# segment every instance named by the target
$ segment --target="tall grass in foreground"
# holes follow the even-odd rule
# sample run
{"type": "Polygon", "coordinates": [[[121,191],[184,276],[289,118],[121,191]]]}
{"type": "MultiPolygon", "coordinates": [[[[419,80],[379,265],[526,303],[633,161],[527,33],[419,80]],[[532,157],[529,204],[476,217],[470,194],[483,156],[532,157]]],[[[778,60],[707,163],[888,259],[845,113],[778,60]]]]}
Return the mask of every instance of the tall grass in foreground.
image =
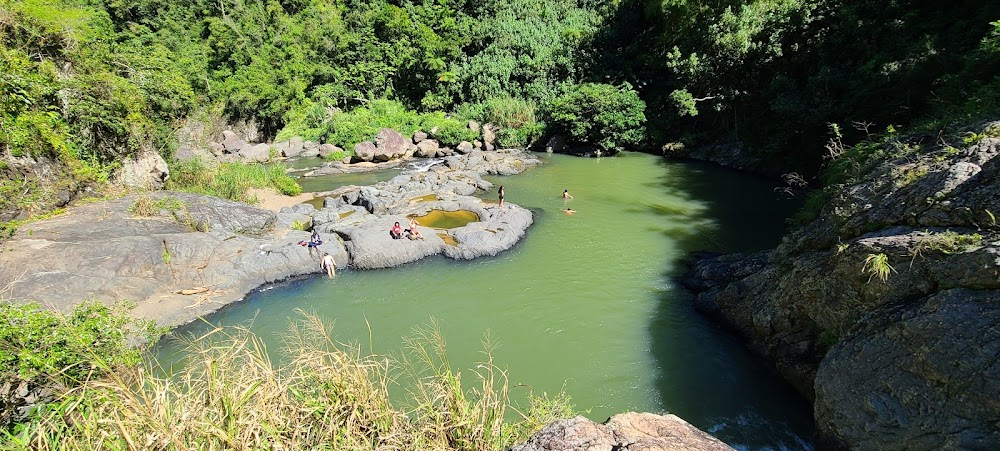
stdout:
{"type": "Polygon", "coordinates": [[[168,189],[206,194],[241,202],[254,203],[258,200],[247,194],[250,188],[272,188],[285,195],[298,195],[303,191],[295,180],[286,173],[286,167],[279,163],[264,164],[250,163],[222,163],[215,167],[208,166],[199,159],[195,158],[184,162],[180,162],[171,167],[171,174],[167,184],[168,189]]]}
{"type": "Polygon", "coordinates": [[[554,399],[535,398],[516,422],[504,421],[509,406],[507,375],[488,358],[475,369],[476,388],[465,390],[460,376],[447,365],[442,337],[430,330],[419,331],[407,344],[403,358],[363,355],[358,347],[334,343],[325,324],[316,317],[308,316],[286,336],[290,362],[279,369],[268,359],[262,342],[246,330],[214,331],[190,343],[190,356],[183,371],[168,378],[156,377],[152,365],[111,374],[99,380],[91,380],[65,393],[46,413],[41,413],[10,440],[10,447],[47,450],[64,449],[262,449],[495,450],[504,449],[524,439],[551,420],[572,415],[562,395],[554,399]],[[400,382],[412,397],[409,406],[395,407],[389,397],[390,386],[400,382]]]}

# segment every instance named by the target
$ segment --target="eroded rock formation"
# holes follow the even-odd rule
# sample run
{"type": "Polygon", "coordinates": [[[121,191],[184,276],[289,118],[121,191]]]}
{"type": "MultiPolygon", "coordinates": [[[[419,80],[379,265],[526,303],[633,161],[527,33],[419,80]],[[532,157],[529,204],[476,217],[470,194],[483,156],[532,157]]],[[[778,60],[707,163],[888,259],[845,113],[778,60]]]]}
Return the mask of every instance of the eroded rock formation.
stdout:
{"type": "Polygon", "coordinates": [[[704,312],[715,315],[747,337],[751,347],[769,358],[781,374],[815,402],[815,416],[821,440],[828,445],[873,449],[992,448],[1000,444],[1000,364],[1000,229],[995,216],[1000,210],[1000,139],[987,137],[961,150],[922,141],[919,137],[909,142],[893,142],[885,151],[897,158],[872,162],[855,181],[831,189],[832,197],[815,220],[788,235],[776,250],[749,255],[724,255],[697,260],[684,282],[697,293],[696,306],[704,312]],[[932,147],[918,153],[911,150],[920,145],[932,147]]]}

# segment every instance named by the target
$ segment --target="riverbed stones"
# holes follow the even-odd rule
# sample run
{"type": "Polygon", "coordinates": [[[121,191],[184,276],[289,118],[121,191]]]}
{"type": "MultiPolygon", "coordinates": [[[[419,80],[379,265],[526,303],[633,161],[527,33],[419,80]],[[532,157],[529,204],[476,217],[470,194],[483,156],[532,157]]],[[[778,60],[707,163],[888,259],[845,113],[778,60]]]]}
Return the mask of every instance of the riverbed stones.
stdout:
{"type": "Polygon", "coordinates": [[[457,153],[466,154],[470,152],[475,148],[473,144],[467,141],[461,141],[456,148],[457,153]]]}
{"type": "Polygon", "coordinates": [[[608,451],[627,450],[670,451],[702,450],[707,451],[733,451],[731,447],[708,434],[696,428],[675,415],[661,415],[632,412],[613,416],[602,424],[596,423],[582,416],[552,422],[533,435],[524,443],[513,447],[511,451],[542,451],[565,450],[608,451]]]}

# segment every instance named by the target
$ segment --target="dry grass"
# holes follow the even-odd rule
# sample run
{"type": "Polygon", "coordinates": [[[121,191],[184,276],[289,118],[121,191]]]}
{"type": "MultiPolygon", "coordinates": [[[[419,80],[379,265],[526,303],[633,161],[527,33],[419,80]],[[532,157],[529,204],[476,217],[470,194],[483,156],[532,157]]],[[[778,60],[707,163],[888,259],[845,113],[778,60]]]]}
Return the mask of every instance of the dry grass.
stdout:
{"type": "Polygon", "coordinates": [[[190,356],[184,369],[170,377],[156,377],[152,365],[117,373],[107,379],[90,381],[70,391],[13,438],[10,446],[44,450],[167,449],[221,450],[225,449],[448,450],[500,450],[520,441],[551,420],[572,415],[562,396],[554,400],[535,398],[528,412],[511,422],[504,421],[509,408],[507,375],[494,365],[490,356],[473,371],[478,382],[473,390],[463,388],[460,374],[451,370],[444,353],[444,342],[434,328],[422,329],[408,340],[402,356],[395,359],[383,356],[364,355],[357,346],[345,346],[331,340],[328,327],[315,316],[306,316],[285,339],[290,362],[280,370],[271,362],[262,342],[246,330],[217,330],[190,342],[190,356]],[[391,404],[389,390],[396,382],[394,375],[409,383],[403,389],[412,396],[412,405],[402,409],[391,404]]]}

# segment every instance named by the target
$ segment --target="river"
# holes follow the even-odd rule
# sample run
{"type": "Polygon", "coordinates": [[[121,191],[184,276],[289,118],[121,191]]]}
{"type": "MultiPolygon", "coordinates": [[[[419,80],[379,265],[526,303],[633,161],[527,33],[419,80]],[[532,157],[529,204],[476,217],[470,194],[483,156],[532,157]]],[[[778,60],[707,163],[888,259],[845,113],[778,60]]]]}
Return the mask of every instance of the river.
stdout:
{"type": "MultiPolygon", "coordinates": [[[[207,318],[210,323],[227,325],[252,323],[252,330],[264,338],[271,350],[281,349],[281,335],[302,309],[333,321],[337,340],[360,343],[378,353],[394,353],[414,328],[434,323],[446,341],[451,366],[466,373],[481,359],[485,336],[499,345],[493,352],[495,362],[508,371],[515,398],[530,390],[552,394],[564,389],[577,409],[596,422],[625,411],[671,412],[740,449],[808,449],[813,428],[811,406],[746,350],[738,339],[693,311],[689,296],[671,278],[683,270],[680,260],[693,250],[742,251],[773,247],[785,230],[785,220],[799,204],[773,192],[774,182],[711,166],[666,161],[648,154],[626,153],[614,158],[586,158],[539,154],[545,163],[518,176],[490,178],[505,187],[506,201],[532,209],[535,221],[524,239],[512,249],[494,257],[462,262],[436,257],[393,269],[369,271],[341,270],[334,279],[316,277],[291,281],[250,294],[247,299],[207,318]],[[564,188],[575,197],[561,199],[564,188]],[[566,207],[577,211],[574,215],[563,214],[566,207]]],[[[160,361],[168,363],[178,358],[178,341],[167,339],[157,348],[160,361]]],[[[176,330],[175,335],[200,334],[210,326],[199,322],[176,330]]],[[[482,196],[495,201],[496,189],[482,196]]],[[[311,184],[316,191],[334,187],[311,184]]]]}

